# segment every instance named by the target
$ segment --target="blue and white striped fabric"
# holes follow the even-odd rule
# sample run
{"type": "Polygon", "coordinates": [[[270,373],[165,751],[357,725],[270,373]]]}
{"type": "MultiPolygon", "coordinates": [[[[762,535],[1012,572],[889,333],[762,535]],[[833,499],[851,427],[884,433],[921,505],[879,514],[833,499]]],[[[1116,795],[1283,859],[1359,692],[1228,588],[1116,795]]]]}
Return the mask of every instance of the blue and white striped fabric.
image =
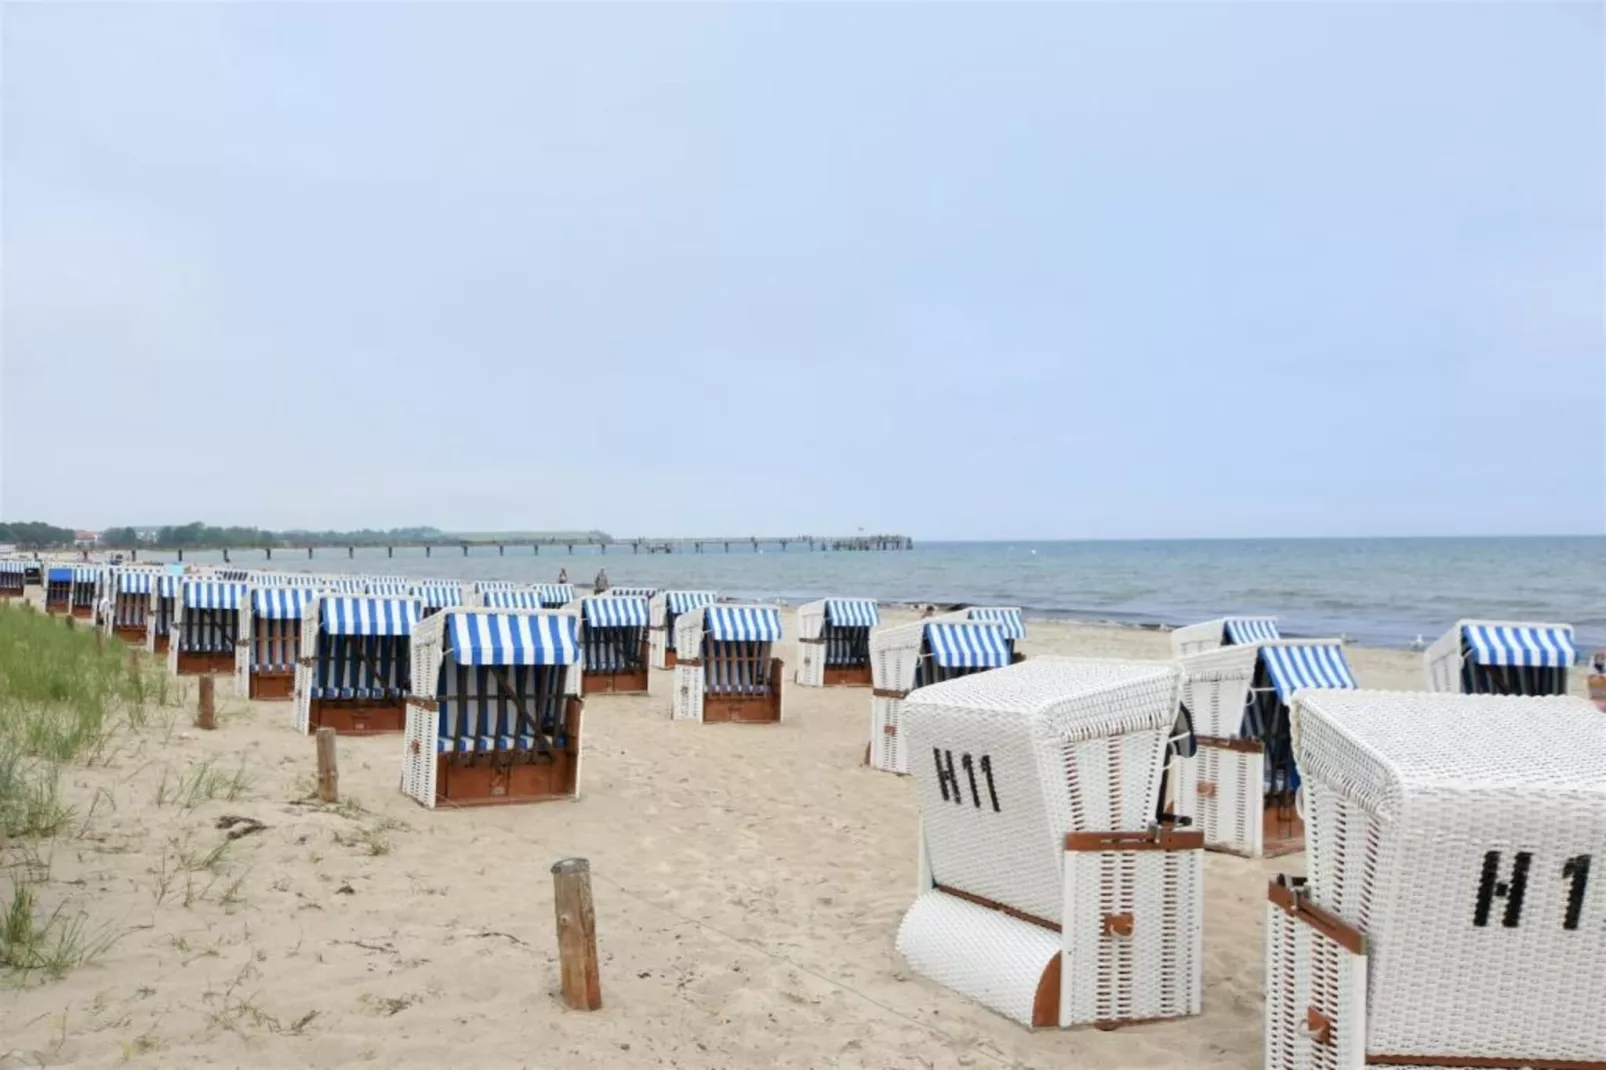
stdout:
{"type": "Polygon", "coordinates": [[[16,560],[0,560],[0,573],[12,574],[15,573],[25,573],[27,568],[27,562],[16,560]]]}
{"type": "Polygon", "coordinates": [[[539,591],[534,589],[506,589],[498,588],[481,592],[483,605],[487,608],[498,609],[538,609],[545,608],[539,591]]]}
{"type": "Polygon", "coordinates": [[[1463,628],[1463,636],[1473,662],[1485,666],[1503,666],[1565,668],[1573,665],[1576,660],[1576,649],[1572,629],[1568,627],[1545,627],[1525,625],[1468,625],[1463,628]]]}
{"type": "Polygon", "coordinates": [[[53,567],[48,569],[47,578],[47,582],[56,583],[70,583],[73,581],[74,571],[71,567],[53,567]]]}
{"type": "Polygon", "coordinates": [[[532,750],[537,746],[537,731],[560,747],[568,745],[561,717],[565,703],[561,670],[548,666],[514,665],[493,671],[490,667],[447,663],[442,667],[437,697],[438,704],[437,753],[481,754],[496,751],[532,750]],[[504,677],[512,692],[504,691],[504,677]]]}
{"type": "Polygon", "coordinates": [[[671,614],[678,615],[715,603],[717,599],[717,593],[706,591],[669,591],[665,593],[665,606],[671,614]]]}
{"type": "Polygon", "coordinates": [[[536,590],[541,600],[542,606],[546,608],[557,608],[567,605],[574,600],[574,590],[571,584],[553,584],[551,585],[537,585],[536,590]]]}
{"type": "Polygon", "coordinates": [[[421,602],[425,608],[434,609],[452,608],[462,605],[463,599],[461,584],[452,583],[416,584],[411,590],[411,596],[421,602]]]}
{"type": "Polygon", "coordinates": [[[1237,617],[1226,619],[1224,627],[1226,645],[1252,645],[1281,638],[1275,617],[1237,617]]]}
{"type": "Polygon", "coordinates": [[[588,627],[613,628],[646,628],[650,618],[648,602],[645,598],[633,597],[621,597],[610,594],[604,596],[588,598],[582,601],[582,610],[588,627]]]}
{"type": "Polygon", "coordinates": [[[323,631],[332,635],[387,636],[406,636],[411,634],[419,615],[419,604],[412,600],[341,596],[325,596],[320,602],[320,615],[323,631]]]}
{"type": "Polygon", "coordinates": [[[945,621],[927,622],[925,629],[926,641],[936,665],[946,668],[994,668],[1010,665],[1012,658],[1006,635],[997,623],[979,621],[967,622],[945,621]]]}
{"type": "Polygon", "coordinates": [[[360,578],[342,577],[326,577],[322,585],[326,590],[338,594],[362,595],[366,588],[366,582],[360,578]]]}
{"type": "Polygon", "coordinates": [[[72,570],[72,580],[75,584],[98,583],[102,570],[93,566],[74,566],[72,570]]]}
{"type": "Polygon", "coordinates": [[[466,611],[453,611],[449,622],[447,652],[461,665],[572,665],[578,660],[578,618],[570,614],[532,615],[466,611]]]}
{"type": "Polygon", "coordinates": [[[251,596],[253,616],[271,620],[285,620],[300,619],[304,609],[314,596],[311,590],[303,588],[274,587],[253,589],[251,596]]]}
{"type": "Polygon", "coordinates": [[[608,596],[619,597],[628,597],[651,598],[657,593],[657,589],[645,587],[610,587],[603,593],[608,596]]]}
{"type": "Polygon", "coordinates": [[[840,627],[874,628],[879,622],[878,607],[876,601],[865,599],[827,599],[825,607],[825,620],[828,624],[840,627]]]}
{"type": "Polygon", "coordinates": [[[738,606],[712,604],[706,608],[705,630],[709,638],[717,642],[776,642],[783,636],[779,608],[767,606],[738,606]]]}
{"type": "Polygon", "coordinates": [[[124,594],[139,594],[148,595],[151,591],[156,574],[148,571],[126,571],[118,573],[118,592],[124,594]]]}
{"type": "Polygon", "coordinates": [[[1026,633],[1021,609],[1008,607],[971,607],[967,611],[968,620],[996,624],[1007,639],[1013,641],[1023,639],[1026,633]]]}
{"type": "Polygon", "coordinates": [[[366,584],[364,593],[371,597],[394,598],[408,598],[410,594],[410,585],[404,581],[395,582],[389,581],[371,581],[366,584]]]}
{"type": "Polygon", "coordinates": [[[1291,644],[1260,647],[1260,656],[1267,669],[1279,698],[1284,702],[1299,688],[1333,689],[1354,689],[1358,686],[1353,676],[1342,647],[1337,644],[1291,644]]]}
{"type": "Polygon", "coordinates": [[[479,581],[475,581],[474,587],[475,593],[484,593],[488,591],[513,589],[516,585],[512,581],[492,580],[483,580],[479,581]]]}
{"type": "Polygon", "coordinates": [[[186,580],[183,585],[183,603],[186,608],[203,609],[238,610],[249,588],[243,584],[210,580],[186,580]]]}
{"type": "Polygon", "coordinates": [[[157,597],[164,599],[176,599],[182,579],[180,575],[168,573],[159,575],[157,579],[157,597]]]}

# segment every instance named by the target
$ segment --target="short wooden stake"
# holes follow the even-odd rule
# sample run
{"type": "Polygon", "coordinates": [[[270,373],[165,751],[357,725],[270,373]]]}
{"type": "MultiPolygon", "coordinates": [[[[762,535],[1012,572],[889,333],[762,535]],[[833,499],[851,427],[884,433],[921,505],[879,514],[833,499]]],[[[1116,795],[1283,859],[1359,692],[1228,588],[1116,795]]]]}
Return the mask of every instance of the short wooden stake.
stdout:
{"type": "Polygon", "coordinates": [[[103,629],[97,627],[94,630],[95,644],[97,649],[104,649],[105,641],[105,634],[103,629]]]}
{"type": "Polygon", "coordinates": [[[590,884],[589,862],[581,857],[560,860],[551,868],[554,878],[554,896],[563,999],[568,1007],[579,1010],[595,1010],[601,1007],[602,1001],[596,943],[594,910],[590,884]]]}
{"type": "Polygon", "coordinates": [[[76,626],[75,619],[69,610],[64,618],[66,627],[69,630],[73,630],[76,626]]]}
{"type": "Polygon", "coordinates": [[[317,779],[317,792],[319,800],[325,803],[338,803],[338,773],[336,753],[336,745],[337,733],[335,728],[326,726],[316,729],[317,779]]]}
{"type": "Polygon", "coordinates": [[[205,730],[212,730],[216,728],[215,717],[215,678],[211,673],[199,677],[199,698],[198,713],[196,722],[198,727],[205,730]]]}

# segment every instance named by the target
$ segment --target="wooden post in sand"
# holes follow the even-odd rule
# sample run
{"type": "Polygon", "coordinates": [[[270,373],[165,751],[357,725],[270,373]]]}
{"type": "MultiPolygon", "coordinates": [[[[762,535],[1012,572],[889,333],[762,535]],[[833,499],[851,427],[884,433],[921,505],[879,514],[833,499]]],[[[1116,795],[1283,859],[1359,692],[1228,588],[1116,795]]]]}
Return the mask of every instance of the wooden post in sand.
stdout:
{"type": "Polygon", "coordinates": [[[94,629],[95,645],[98,651],[104,649],[105,641],[105,634],[103,629],[98,627],[94,629]]]}
{"type": "Polygon", "coordinates": [[[564,1001],[572,1010],[597,1010],[602,1003],[595,933],[595,921],[588,860],[580,858],[563,859],[552,866],[557,934],[559,948],[562,992],[564,1001]]]}
{"type": "Polygon", "coordinates": [[[215,719],[215,677],[209,673],[199,677],[199,690],[198,711],[196,724],[200,728],[206,730],[212,730],[216,728],[215,719]]]}
{"type": "Polygon", "coordinates": [[[336,755],[336,745],[337,733],[335,728],[326,726],[316,730],[317,778],[317,794],[320,801],[326,803],[334,803],[338,801],[338,773],[336,755]]]}
{"type": "Polygon", "coordinates": [[[69,610],[64,618],[67,630],[72,630],[76,627],[75,623],[75,619],[71,614],[69,605],[69,610]]]}

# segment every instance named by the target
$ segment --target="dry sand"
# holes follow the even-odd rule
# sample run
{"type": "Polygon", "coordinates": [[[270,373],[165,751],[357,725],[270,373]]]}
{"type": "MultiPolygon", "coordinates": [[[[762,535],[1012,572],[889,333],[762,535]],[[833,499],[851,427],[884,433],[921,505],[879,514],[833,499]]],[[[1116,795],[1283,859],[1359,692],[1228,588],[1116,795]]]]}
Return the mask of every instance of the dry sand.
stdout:
{"type": "MultiPolygon", "coordinates": [[[[106,955],[62,979],[0,994],[0,1067],[565,1067],[1135,1067],[1248,1068],[1261,1064],[1261,912],[1267,875],[1302,868],[1303,856],[1260,862],[1208,855],[1203,1017],[1118,1031],[1028,1031],[912,974],[892,947],[896,928],[914,893],[916,816],[912,782],[860,765],[868,728],[868,691],[789,688],[782,726],[706,726],[669,720],[668,673],[655,673],[652,697],[595,697],[586,702],[582,791],[579,802],[428,812],[399,793],[400,737],[340,740],[341,810],[309,806],[314,743],[293,731],[290,704],[225,701],[218,732],[190,728],[191,704],[168,712],[177,722],[124,737],[108,764],[70,770],[63,784],[79,813],[73,833],[39,846],[51,869],[44,897],[122,935],[106,955]],[[572,854],[592,861],[605,1008],[591,1015],[567,1011],[558,1000],[550,864],[572,854]],[[187,806],[158,796],[205,763],[251,776],[248,795],[187,806]],[[256,818],[268,828],[231,844],[211,869],[197,868],[226,835],[214,825],[225,814],[256,818]]],[[[1164,658],[1170,641],[1159,632],[1034,622],[1025,653],[1164,658]]],[[[1420,655],[1354,648],[1353,669],[1366,687],[1420,688],[1420,655]]]]}

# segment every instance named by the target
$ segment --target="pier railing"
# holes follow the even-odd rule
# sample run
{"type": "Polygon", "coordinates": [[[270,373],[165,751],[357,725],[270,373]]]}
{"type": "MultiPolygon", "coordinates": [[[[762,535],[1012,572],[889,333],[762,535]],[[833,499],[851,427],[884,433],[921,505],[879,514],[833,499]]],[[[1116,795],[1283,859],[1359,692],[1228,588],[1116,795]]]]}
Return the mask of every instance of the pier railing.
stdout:
{"type": "Polygon", "coordinates": [[[269,545],[222,547],[175,547],[143,546],[121,550],[133,561],[141,556],[170,555],[182,561],[186,552],[218,552],[229,562],[235,555],[262,554],[266,561],[301,554],[313,559],[317,551],[347,551],[347,557],[355,557],[355,549],[387,549],[387,557],[393,558],[397,550],[423,550],[424,556],[456,550],[467,557],[472,549],[483,553],[494,548],[499,556],[505,556],[510,548],[516,551],[526,549],[538,556],[542,548],[563,548],[572,555],[576,547],[595,548],[603,554],[628,547],[633,554],[759,551],[773,548],[782,551],[885,551],[913,549],[913,538],[895,533],[845,536],[798,535],[794,536],[644,537],[618,538],[589,536],[488,539],[392,540],[336,543],[286,541],[269,545]]]}

